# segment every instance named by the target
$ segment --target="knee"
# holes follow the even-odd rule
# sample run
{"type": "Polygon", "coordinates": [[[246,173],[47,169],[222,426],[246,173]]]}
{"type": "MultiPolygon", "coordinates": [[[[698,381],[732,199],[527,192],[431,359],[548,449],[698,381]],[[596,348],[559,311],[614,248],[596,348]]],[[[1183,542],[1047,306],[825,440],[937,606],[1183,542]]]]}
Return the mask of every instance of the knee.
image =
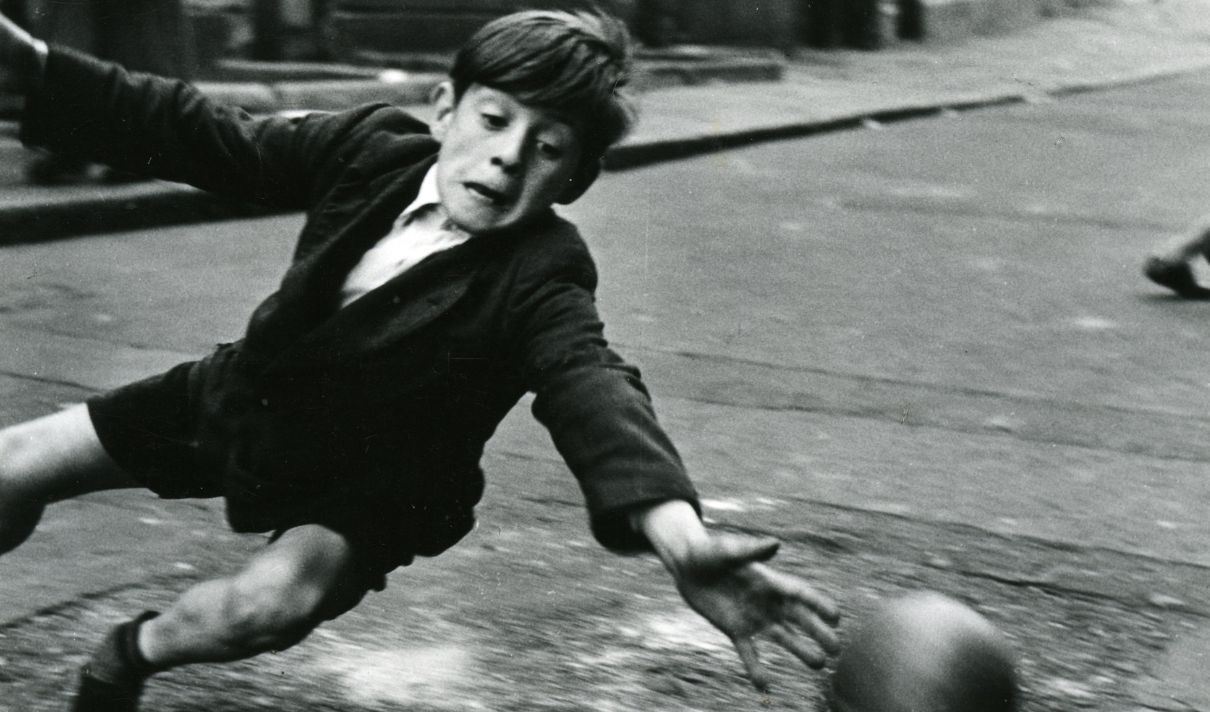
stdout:
{"type": "Polygon", "coordinates": [[[26,463],[30,457],[30,444],[10,428],[0,431],[0,554],[10,551],[28,538],[40,520],[45,504],[23,486],[26,463]]]}
{"type": "Polygon", "coordinates": [[[31,422],[0,429],[0,505],[28,503],[42,505],[50,503],[50,491],[58,473],[51,465],[55,460],[51,443],[56,441],[38,421],[31,422]]]}
{"type": "Polygon", "coordinates": [[[28,437],[24,436],[16,427],[0,429],[0,501],[10,500],[21,495],[20,484],[23,479],[22,474],[28,467],[28,462],[31,458],[33,449],[28,437]]]}
{"type": "Polygon", "coordinates": [[[302,641],[322,622],[322,605],[325,598],[324,592],[314,585],[284,573],[283,574],[235,577],[226,589],[222,604],[222,612],[229,645],[250,654],[286,649],[302,641]]]}

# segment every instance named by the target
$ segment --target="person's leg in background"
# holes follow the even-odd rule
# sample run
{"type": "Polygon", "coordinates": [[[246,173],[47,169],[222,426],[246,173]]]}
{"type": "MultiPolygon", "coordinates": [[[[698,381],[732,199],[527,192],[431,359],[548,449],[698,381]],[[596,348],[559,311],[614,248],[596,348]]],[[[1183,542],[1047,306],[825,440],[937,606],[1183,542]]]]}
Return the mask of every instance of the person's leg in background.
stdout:
{"type": "Polygon", "coordinates": [[[1210,299],[1210,289],[1198,284],[1192,266],[1199,259],[1210,259],[1210,215],[1202,218],[1186,231],[1173,237],[1155,253],[1145,261],[1143,270],[1146,277],[1152,281],[1171,290],[1181,297],[1191,299],[1210,299]]]}

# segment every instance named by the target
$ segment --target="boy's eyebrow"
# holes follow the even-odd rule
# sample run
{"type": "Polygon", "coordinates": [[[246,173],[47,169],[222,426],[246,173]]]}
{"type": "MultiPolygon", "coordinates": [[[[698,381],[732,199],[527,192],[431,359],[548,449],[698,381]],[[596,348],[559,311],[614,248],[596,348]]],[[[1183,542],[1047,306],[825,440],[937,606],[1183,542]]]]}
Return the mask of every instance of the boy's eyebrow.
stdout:
{"type": "Polygon", "coordinates": [[[571,131],[574,136],[580,136],[586,128],[587,120],[581,117],[576,116],[569,112],[550,107],[533,107],[540,111],[547,119],[553,123],[566,128],[571,131]]]}
{"type": "Polygon", "coordinates": [[[472,100],[473,105],[478,108],[489,104],[500,108],[504,108],[503,102],[501,102],[498,98],[488,95],[477,95],[472,100]]]}
{"type": "Polygon", "coordinates": [[[479,94],[472,99],[472,107],[479,110],[486,102],[504,111],[510,110],[508,102],[514,102],[519,106],[532,111],[537,112],[557,128],[564,127],[570,131],[573,139],[582,142],[588,129],[589,119],[569,110],[556,107],[524,102],[511,94],[507,91],[486,85],[481,86],[504,95],[508,101],[501,97],[490,94],[479,94]]]}
{"type": "Polygon", "coordinates": [[[543,128],[552,128],[558,130],[565,129],[570,132],[573,138],[580,139],[586,127],[587,121],[574,115],[569,112],[550,107],[534,106],[526,104],[521,105],[539,113],[550,126],[543,128]]]}

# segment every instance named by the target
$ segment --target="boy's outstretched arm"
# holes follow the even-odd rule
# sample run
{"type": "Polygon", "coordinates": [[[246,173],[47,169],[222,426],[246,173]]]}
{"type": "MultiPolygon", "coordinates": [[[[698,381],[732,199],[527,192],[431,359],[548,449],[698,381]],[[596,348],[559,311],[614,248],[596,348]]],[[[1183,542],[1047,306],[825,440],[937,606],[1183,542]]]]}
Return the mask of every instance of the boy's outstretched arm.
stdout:
{"type": "Polygon", "coordinates": [[[833,629],[840,615],[832,602],[799,579],[763,564],[777,553],[777,540],[708,531],[689,502],[674,499],[642,510],[631,516],[635,528],[644,534],[675,580],[679,591],[688,604],[731,639],[754,686],[761,690],[768,688],[768,679],[757,653],[755,638],[762,635],[781,645],[813,669],[824,666],[827,654],[837,653],[839,642],[833,629]]]}
{"type": "Polygon", "coordinates": [[[35,38],[4,15],[0,13],[0,91],[24,94],[36,88],[40,82],[44,69],[48,49],[45,43],[35,38]]]}
{"type": "Polygon", "coordinates": [[[652,403],[638,371],[609,348],[595,303],[596,270],[586,247],[577,238],[539,242],[517,261],[527,270],[519,277],[510,308],[530,390],[535,393],[531,411],[544,426],[584,492],[593,534],[605,547],[623,554],[654,550],[674,577],[680,593],[690,605],[732,640],[755,686],[767,687],[767,678],[757,656],[755,637],[766,636],[815,668],[823,665],[826,654],[836,652],[839,644],[833,628],[840,617],[832,603],[801,580],[763,564],[777,552],[777,541],[708,531],[698,516],[696,491],[670,437],[658,423],[652,403]]]}

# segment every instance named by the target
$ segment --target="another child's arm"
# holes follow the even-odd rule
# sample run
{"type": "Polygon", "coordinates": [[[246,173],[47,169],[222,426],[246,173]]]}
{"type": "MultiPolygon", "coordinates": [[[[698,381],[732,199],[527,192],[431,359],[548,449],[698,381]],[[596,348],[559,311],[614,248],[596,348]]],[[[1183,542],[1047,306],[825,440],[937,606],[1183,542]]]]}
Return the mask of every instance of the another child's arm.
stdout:
{"type": "Polygon", "coordinates": [[[36,88],[40,82],[45,66],[45,60],[48,49],[45,43],[35,38],[4,15],[0,13],[0,92],[8,92],[23,94],[36,88]]]}
{"type": "MultiPolygon", "coordinates": [[[[63,48],[47,46],[0,15],[0,81],[26,96],[20,139],[30,144],[146,176],[184,183],[237,200],[296,210],[308,209],[321,196],[370,134],[368,117],[381,107],[364,107],[334,114],[314,113],[303,116],[252,116],[238,108],[216,103],[186,82],[136,72],[63,48]]],[[[397,111],[387,111],[389,128],[399,133],[428,131],[424,124],[397,111]]]]}
{"type": "Polygon", "coordinates": [[[833,628],[840,618],[835,605],[800,579],[775,570],[763,563],[777,554],[777,540],[711,532],[704,527],[692,505],[675,499],[642,510],[631,516],[634,527],[643,533],[671,574],[683,598],[695,610],[731,639],[753,684],[763,691],[769,682],[756,650],[756,637],[764,636],[787,649],[811,668],[820,668],[826,663],[826,655],[837,652],[839,643],[833,628]]]}

